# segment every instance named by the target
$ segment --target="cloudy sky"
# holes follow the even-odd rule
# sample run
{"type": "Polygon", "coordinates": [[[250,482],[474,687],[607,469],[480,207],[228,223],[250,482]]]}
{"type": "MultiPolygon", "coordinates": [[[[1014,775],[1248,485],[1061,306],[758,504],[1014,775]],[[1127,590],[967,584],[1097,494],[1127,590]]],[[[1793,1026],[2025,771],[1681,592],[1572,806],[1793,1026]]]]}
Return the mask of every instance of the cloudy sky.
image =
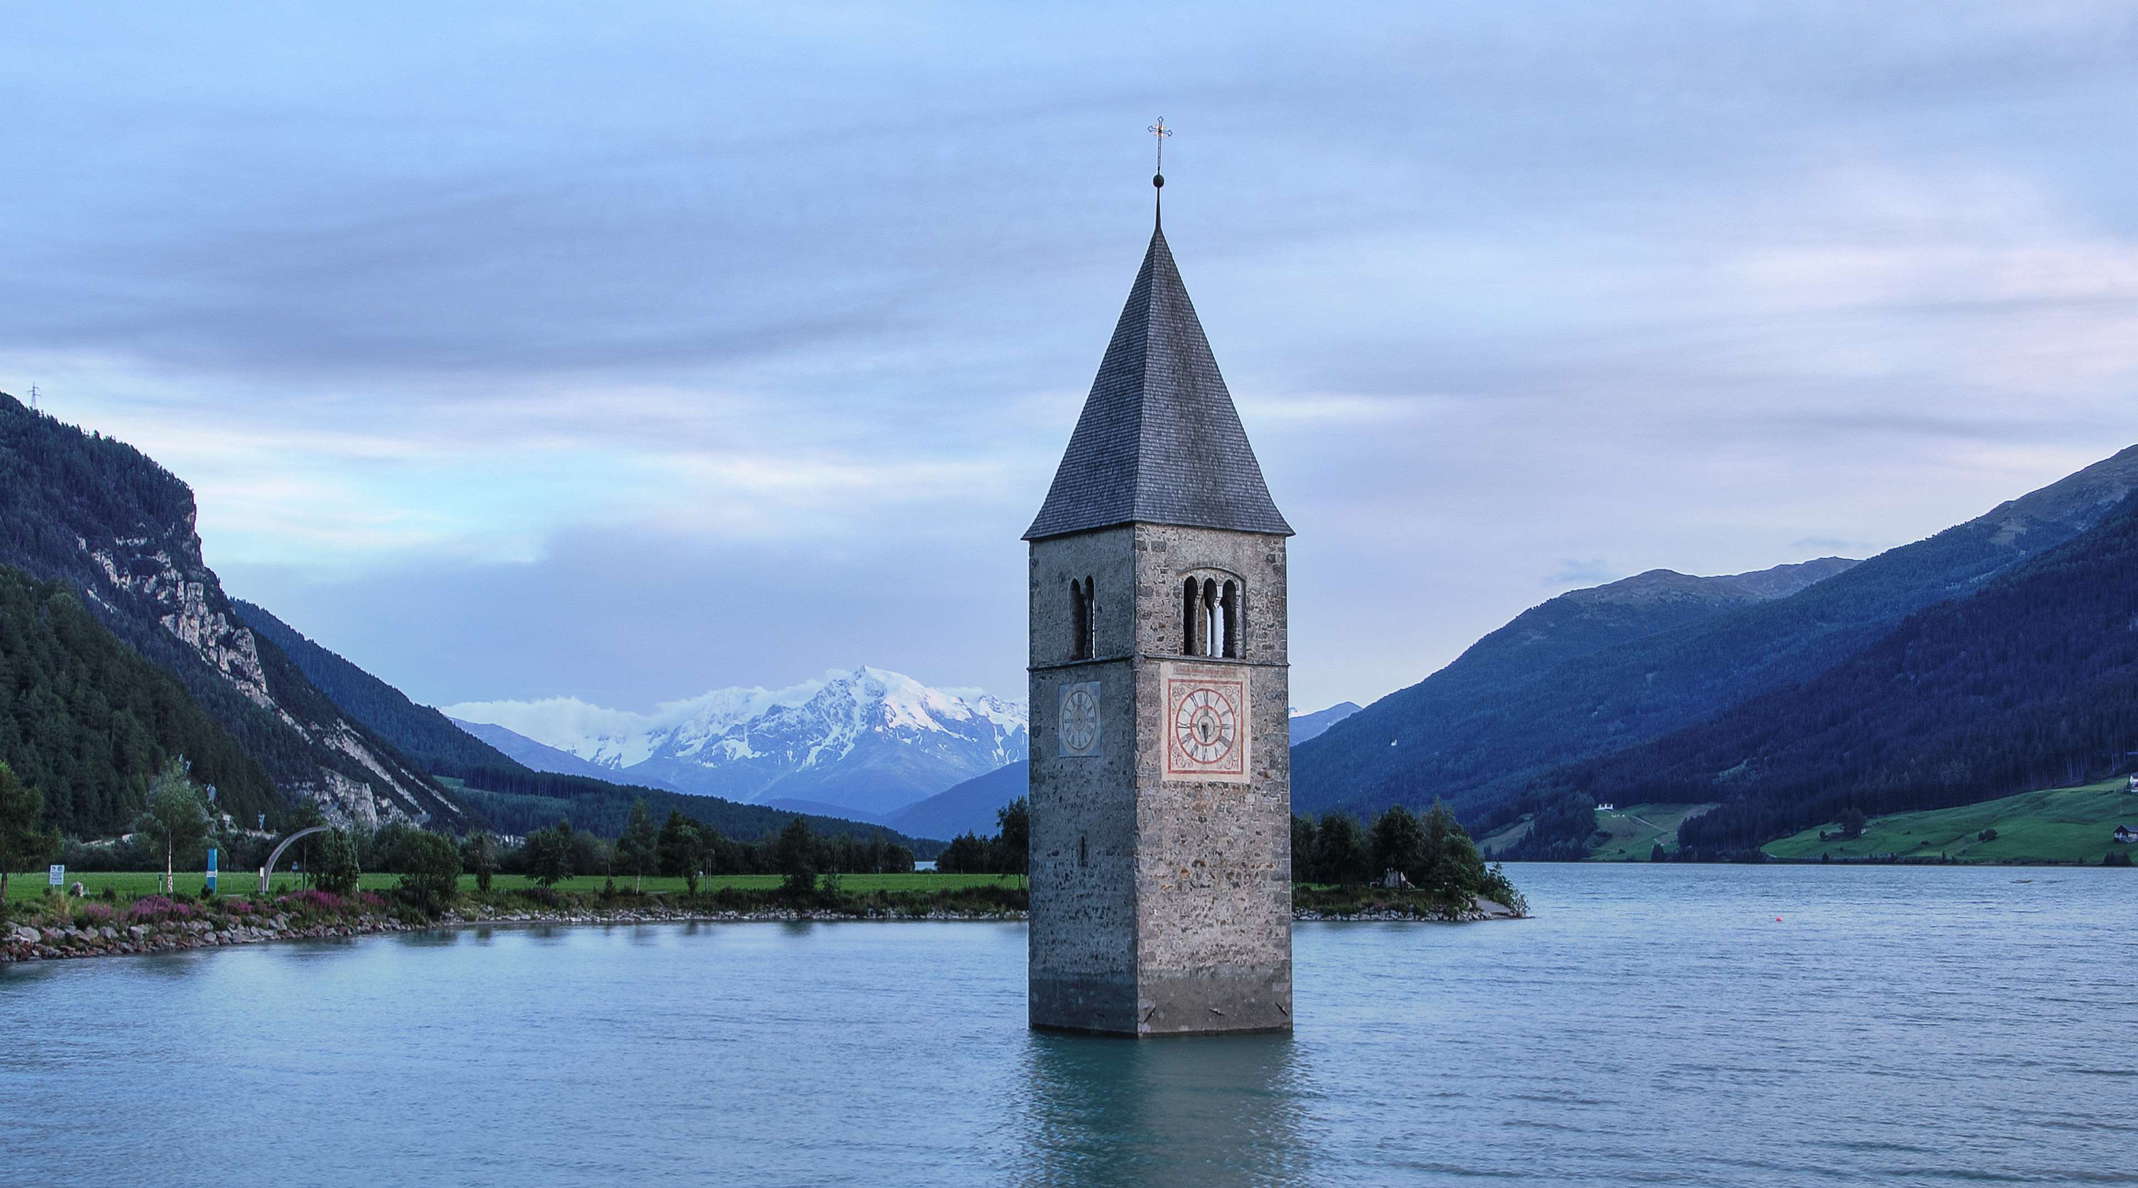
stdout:
{"type": "Polygon", "coordinates": [[[0,388],[144,448],[195,486],[208,558],[230,588],[430,703],[568,694],[619,708],[868,662],[939,684],[1023,692],[1023,529],[1042,498],[1149,233],[1150,120],[1169,118],[1167,232],[1280,504],[1292,521],[1294,700],[1368,699],[1421,678],[1485,631],[1553,593],[1657,567],[1718,574],[1833,553],[1860,556],[1928,534],[2138,440],[2138,24],[2127,4],[1179,5],[549,5],[6,5],[0,48],[0,388]]]}

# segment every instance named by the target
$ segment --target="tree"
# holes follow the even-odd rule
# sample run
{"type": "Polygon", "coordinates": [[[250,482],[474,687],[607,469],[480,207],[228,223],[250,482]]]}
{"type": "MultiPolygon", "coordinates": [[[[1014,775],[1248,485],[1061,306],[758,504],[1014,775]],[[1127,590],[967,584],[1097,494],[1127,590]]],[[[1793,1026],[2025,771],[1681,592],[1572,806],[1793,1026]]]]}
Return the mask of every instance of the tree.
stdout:
{"type": "Polygon", "coordinates": [[[975,833],[968,832],[953,839],[938,856],[935,869],[942,873],[986,873],[992,865],[991,845],[975,833]]]}
{"type": "Polygon", "coordinates": [[[339,895],[351,895],[357,890],[361,873],[361,864],[357,847],[347,830],[336,829],[327,833],[321,849],[317,885],[320,889],[339,895]]]}
{"type": "Polygon", "coordinates": [[[19,779],[5,762],[0,762],[0,906],[4,906],[9,872],[19,868],[29,868],[46,860],[60,843],[55,831],[40,828],[45,806],[42,794],[19,779]]]}
{"type": "Polygon", "coordinates": [[[1356,821],[1346,814],[1331,812],[1323,817],[1316,831],[1316,852],[1315,873],[1320,880],[1341,885],[1356,885],[1366,882],[1370,877],[1367,869],[1370,859],[1356,821]]]}
{"type": "Polygon", "coordinates": [[[573,843],[571,826],[568,821],[560,819],[555,826],[537,831],[528,836],[526,843],[526,861],[528,872],[539,885],[549,887],[572,876],[573,843]]]}
{"type": "Polygon", "coordinates": [[[1021,875],[1027,873],[1029,860],[1029,805],[1027,797],[1019,797],[997,811],[999,831],[996,846],[999,853],[998,869],[1006,873],[1021,875]]]}
{"type": "Polygon", "coordinates": [[[145,836],[153,849],[161,850],[165,860],[164,890],[167,895],[175,890],[174,872],[177,859],[189,856],[210,834],[211,820],[199,786],[190,777],[190,768],[183,757],[173,757],[155,777],[149,790],[147,807],[134,823],[134,831],[145,836]]]}
{"type": "Polygon", "coordinates": [[[1667,854],[1660,842],[1656,842],[1652,846],[1651,852],[1649,858],[1649,862],[1663,862],[1667,860],[1667,854]]]}
{"type": "Polygon", "coordinates": [[[1860,808],[1850,805],[1839,815],[1840,832],[1843,839],[1853,839],[1862,837],[1867,821],[1866,815],[1860,808]]]}
{"type": "Polygon", "coordinates": [[[1312,876],[1315,853],[1315,826],[1310,819],[1294,814],[1291,825],[1291,878],[1294,883],[1306,883],[1315,881],[1312,876]]]}
{"type": "Polygon", "coordinates": [[[462,867],[459,851],[447,837],[427,831],[412,831],[402,837],[397,848],[397,864],[402,874],[400,889],[403,895],[429,911],[435,912],[450,903],[457,890],[462,867]]]}
{"type": "Polygon", "coordinates": [[[462,860],[464,867],[474,874],[478,892],[486,894],[491,890],[494,875],[498,866],[498,856],[495,838],[489,832],[478,832],[469,836],[462,847],[462,860]]]}
{"type": "Polygon", "coordinates": [[[788,896],[797,898],[814,893],[817,869],[815,840],[805,819],[797,816],[779,835],[773,845],[773,860],[778,872],[784,876],[783,890],[788,896]]]}
{"type": "Polygon", "coordinates": [[[633,877],[633,891],[640,891],[642,875],[655,864],[657,837],[646,802],[641,798],[634,802],[627,826],[616,843],[615,855],[617,863],[633,877]]]}
{"type": "Polygon", "coordinates": [[[1445,893],[1474,892],[1485,883],[1485,868],[1482,857],[1473,842],[1444,802],[1437,801],[1421,821],[1424,834],[1424,858],[1420,870],[1412,875],[1413,882],[1420,887],[1445,893]]]}
{"type": "Polygon", "coordinates": [[[1425,866],[1426,836],[1417,817],[1404,807],[1396,805],[1388,808],[1375,822],[1369,834],[1370,870],[1376,874],[1390,870],[1400,871],[1416,885],[1425,866]]]}
{"type": "Polygon", "coordinates": [[[657,869],[663,876],[685,878],[688,893],[694,895],[698,892],[705,847],[704,833],[698,824],[677,810],[671,810],[658,835],[655,844],[657,869]]]}

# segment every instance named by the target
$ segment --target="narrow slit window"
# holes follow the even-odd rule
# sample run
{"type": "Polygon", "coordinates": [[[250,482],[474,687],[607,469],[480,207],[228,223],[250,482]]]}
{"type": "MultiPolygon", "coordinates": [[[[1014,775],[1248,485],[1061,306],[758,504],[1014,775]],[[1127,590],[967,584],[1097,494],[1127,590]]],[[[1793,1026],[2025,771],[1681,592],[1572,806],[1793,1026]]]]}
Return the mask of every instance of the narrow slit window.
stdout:
{"type": "Polygon", "coordinates": [[[1096,657],[1096,638],[1097,610],[1094,579],[1088,576],[1082,580],[1079,592],[1079,599],[1081,608],[1079,644],[1080,658],[1088,659],[1096,657]]]}

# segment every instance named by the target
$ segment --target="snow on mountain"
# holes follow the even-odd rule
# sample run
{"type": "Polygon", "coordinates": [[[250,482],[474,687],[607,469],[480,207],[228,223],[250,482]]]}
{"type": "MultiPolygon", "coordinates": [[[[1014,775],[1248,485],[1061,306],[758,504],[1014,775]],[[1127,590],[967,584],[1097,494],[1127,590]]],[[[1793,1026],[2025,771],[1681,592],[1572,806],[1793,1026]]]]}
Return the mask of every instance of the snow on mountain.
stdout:
{"type": "Polygon", "coordinates": [[[445,709],[453,719],[499,726],[631,780],[751,802],[804,800],[871,814],[886,814],[976,775],[1024,758],[1029,740],[1025,707],[975,691],[934,689],[901,674],[865,666],[781,689],[731,688],[661,705],[643,714],[600,707],[572,698],[462,703],[445,709]]]}

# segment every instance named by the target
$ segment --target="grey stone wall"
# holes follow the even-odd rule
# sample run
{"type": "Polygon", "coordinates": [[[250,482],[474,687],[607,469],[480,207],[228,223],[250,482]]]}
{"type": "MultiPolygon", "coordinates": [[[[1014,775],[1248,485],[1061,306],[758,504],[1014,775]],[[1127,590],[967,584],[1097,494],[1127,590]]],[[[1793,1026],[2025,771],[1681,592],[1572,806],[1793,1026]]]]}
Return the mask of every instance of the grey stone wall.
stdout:
{"type": "Polygon", "coordinates": [[[1283,537],[1156,525],[1138,525],[1034,542],[1031,548],[1032,861],[1031,1014],[1033,1025],[1142,1035],[1290,1027],[1290,834],[1285,546],[1283,537]],[[1194,663],[1239,671],[1249,683],[1247,737],[1252,777],[1247,783],[1164,779],[1164,757],[1170,729],[1160,666],[1181,659],[1182,580],[1191,573],[1231,576],[1243,586],[1242,643],[1238,659],[1196,658],[1194,663]],[[1095,680],[1100,685],[1102,743],[1092,757],[1061,757],[1058,712],[1062,686],[1095,680]],[[1095,658],[1072,662],[1070,581],[1092,576],[1098,602],[1095,658]]]}

